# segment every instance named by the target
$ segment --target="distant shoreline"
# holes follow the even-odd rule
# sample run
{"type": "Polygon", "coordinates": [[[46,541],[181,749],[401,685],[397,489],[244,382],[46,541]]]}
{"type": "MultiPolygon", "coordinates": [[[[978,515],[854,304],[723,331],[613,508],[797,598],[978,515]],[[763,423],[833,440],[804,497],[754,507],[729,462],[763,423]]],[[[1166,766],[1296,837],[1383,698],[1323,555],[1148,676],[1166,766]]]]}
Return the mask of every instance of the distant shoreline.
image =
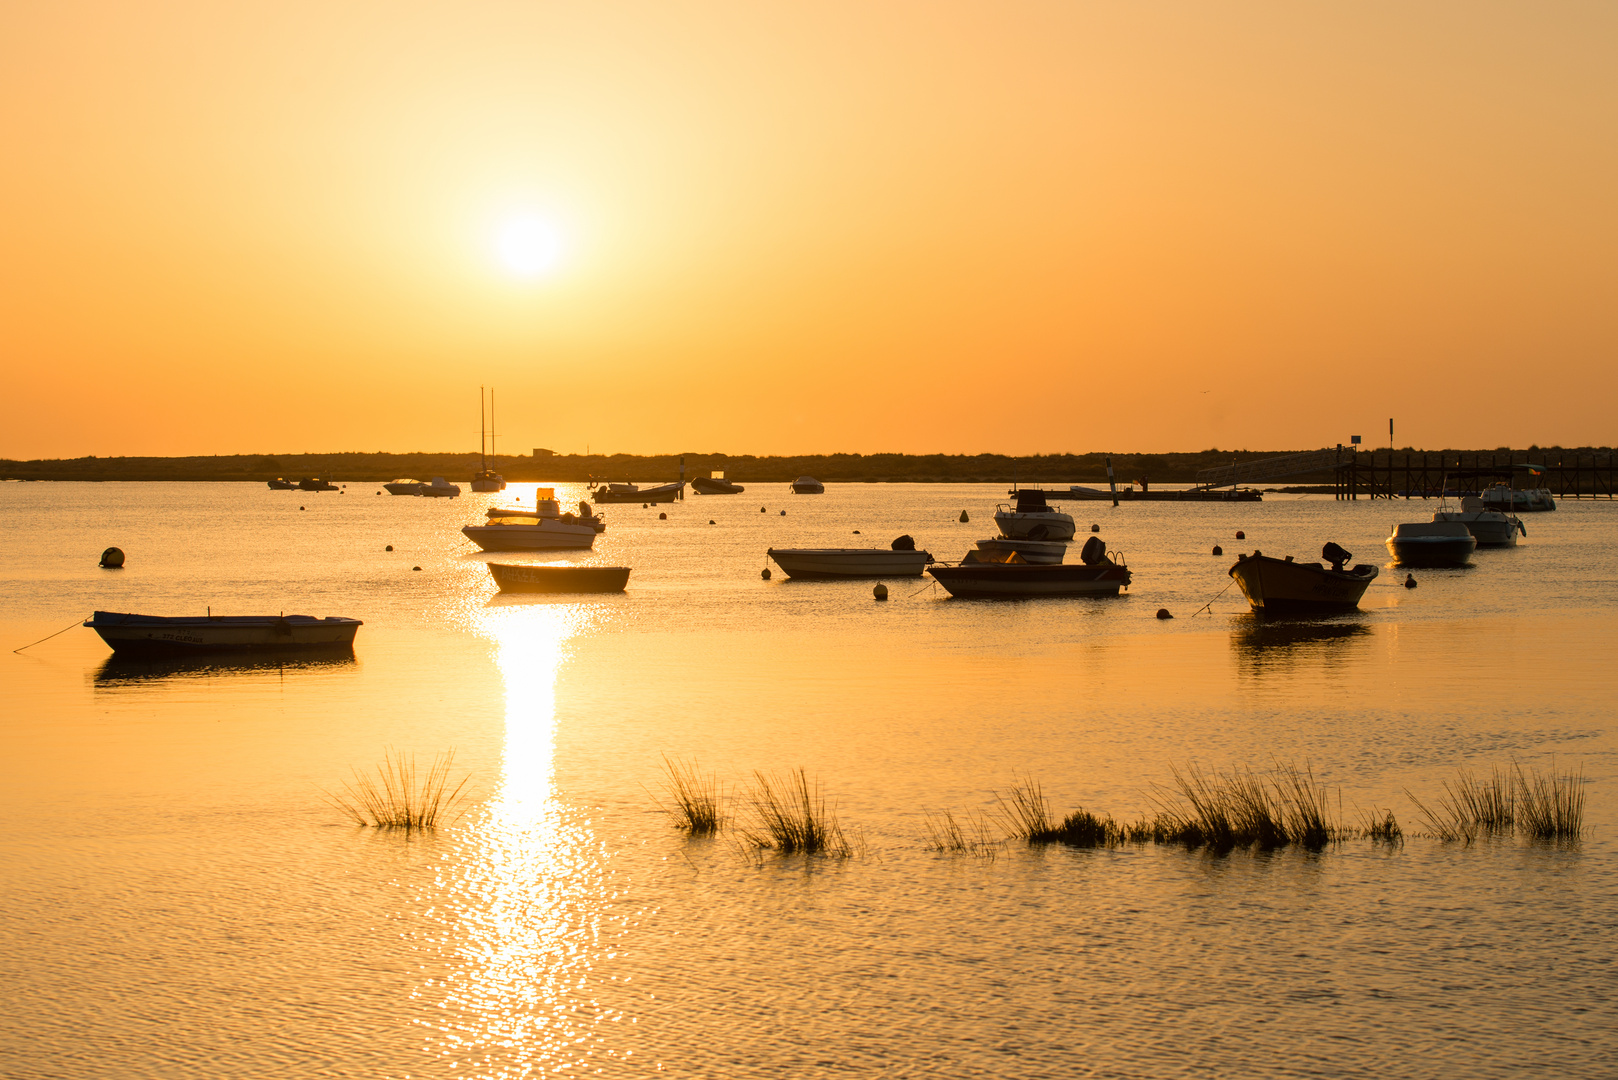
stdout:
{"type": "MultiPolygon", "coordinates": [[[[684,454],[686,479],[719,471],[738,483],[786,483],[806,474],[830,483],[901,482],[1060,484],[1106,484],[1108,457],[1120,487],[1142,479],[1164,485],[1196,483],[1197,471],[1299,451],[1207,451],[1193,453],[1048,455],[1019,457],[995,454],[966,455],[844,454],[767,457],[713,454],[684,454]]],[[[479,466],[479,455],[466,453],[338,453],[169,457],[91,457],[22,461],[0,460],[0,478],[37,481],[265,482],[277,478],[319,477],[341,483],[382,483],[398,478],[467,480],[479,466]]],[[[679,479],[681,455],[499,455],[488,463],[509,482],[585,482],[592,478],[639,482],[665,482],[679,479]]],[[[1435,462],[1460,455],[1553,465],[1564,456],[1612,453],[1606,448],[1531,447],[1526,450],[1394,450],[1396,460],[1407,454],[1435,462]]],[[[1287,477],[1288,486],[1331,482],[1331,471],[1287,477]]],[[[1361,450],[1385,462],[1389,450],[1361,450]]]]}

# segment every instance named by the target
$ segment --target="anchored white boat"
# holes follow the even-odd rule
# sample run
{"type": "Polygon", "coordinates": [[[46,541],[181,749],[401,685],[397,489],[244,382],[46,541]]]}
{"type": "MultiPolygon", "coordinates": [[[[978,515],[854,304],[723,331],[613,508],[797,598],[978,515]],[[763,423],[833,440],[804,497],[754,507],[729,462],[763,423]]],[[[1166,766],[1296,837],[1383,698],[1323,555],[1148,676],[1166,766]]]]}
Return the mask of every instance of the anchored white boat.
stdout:
{"type": "Polygon", "coordinates": [[[856,548],[771,549],[766,552],[790,578],[836,578],[919,577],[933,560],[929,552],[910,549],[856,548]]]}
{"type": "Polygon", "coordinates": [[[1027,564],[1059,564],[1063,562],[1069,545],[1067,541],[1012,539],[1001,537],[977,541],[976,547],[986,561],[996,562],[1004,561],[1006,556],[1014,552],[1027,564]]]}
{"type": "Polygon", "coordinates": [[[443,476],[436,476],[428,483],[419,485],[416,494],[425,497],[453,498],[461,495],[461,489],[458,485],[447,482],[443,476]]]}
{"type": "Polygon", "coordinates": [[[1477,547],[1477,541],[1462,521],[1435,521],[1428,523],[1395,524],[1393,533],[1385,542],[1397,566],[1440,568],[1465,566],[1477,547]]]}
{"type": "Polygon", "coordinates": [[[1453,521],[1463,523],[1476,540],[1479,547],[1505,547],[1516,546],[1519,535],[1526,536],[1526,530],[1521,520],[1514,515],[1488,508],[1479,497],[1467,496],[1462,499],[1461,509],[1457,511],[1442,507],[1434,514],[1433,521],[1453,521]]]}
{"type": "Polygon", "coordinates": [[[1481,500],[1487,508],[1512,513],[1549,511],[1557,509],[1554,497],[1548,488],[1517,489],[1506,483],[1502,482],[1490,485],[1482,491],[1481,500]]]}
{"type": "Polygon", "coordinates": [[[582,549],[591,548],[598,531],[592,524],[527,514],[512,514],[488,519],[485,523],[465,526],[461,531],[484,551],[501,551],[582,549]]]}
{"type": "Polygon", "coordinates": [[[305,649],[350,649],[361,620],[339,617],[316,618],[303,615],[167,617],[97,611],[82,625],[94,629],[116,652],[142,654],[184,654],[214,652],[263,652],[305,649]]]}
{"type": "Polygon", "coordinates": [[[1016,497],[1015,505],[1002,504],[997,508],[994,517],[1003,537],[1010,539],[1025,539],[1063,541],[1073,539],[1076,529],[1073,517],[1048,503],[1047,496],[1056,493],[1030,488],[1012,492],[1016,497]]]}

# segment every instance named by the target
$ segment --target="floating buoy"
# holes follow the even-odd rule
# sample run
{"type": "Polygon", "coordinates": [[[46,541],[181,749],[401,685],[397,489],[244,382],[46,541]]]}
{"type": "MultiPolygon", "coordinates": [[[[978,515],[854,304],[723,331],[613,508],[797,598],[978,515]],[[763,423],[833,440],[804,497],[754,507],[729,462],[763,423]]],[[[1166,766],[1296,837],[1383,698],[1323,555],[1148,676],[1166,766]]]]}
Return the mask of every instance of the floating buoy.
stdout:
{"type": "Polygon", "coordinates": [[[717,523],[712,519],[710,519],[709,524],[713,525],[717,523]]]}
{"type": "Polygon", "coordinates": [[[659,520],[667,520],[667,516],[666,512],[659,514],[659,520]]]}
{"type": "Polygon", "coordinates": [[[1174,618],[1167,608],[1159,608],[1156,613],[1156,618],[1160,620],[1166,620],[1174,618]]]}
{"type": "Polygon", "coordinates": [[[374,494],[379,495],[383,494],[383,492],[379,490],[374,494]]]}
{"type": "Polygon", "coordinates": [[[786,516],[786,512],[784,509],[780,511],[780,516],[786,516]]]}
{"type": "Polygon", "coordinates": [[[1213,556],[1222,556],[1222,547],[1218,545],[1214,545],[1211,552],[1213,556]]]}
{"type": "Polygon", "coordinates": [[[421,571],[422,567],[418,565],[412,567],[412,571],[421,571]]]}
{"type": "Polygon", "coordinates": [[[304,511],[307,507],[300,505],[299,509],[301,510],[299,511],[304,511]]]}
{"type": "Polygon", "coordinates": [[[393,545],[390,544],[385,546],[385,551],[392,552],[394,549],[393,545]]]}
{"type": "Polygon", "coordinates": [[[767,511],[765,507],[761,507],[760,510],[761,513],[766,513],[767,511]]]}
{"type": "Polygon", "coordinates": [[[643,508],[649,508],[649,504],[647,503],[643,503],[643,508]]]}
{"type": "Polygon", "coordinates": [[[1239,540],[1245,539],[1245,532],[1239,529],[1235,534],[1235,538],[1239,540]]]}
{"type": "Polygon", "coordinates": [[[1090,529],[1091,533],[1099,533],[1100,529],[1098,524],[1092,524],[1090,529]]]}
{"type": "Polygon", "coordinates": [[[1408,589],[1412,589],[1416,588],[1418,584],[1413,575],[1408,573],[1403,586],[1408,589]]]}
{"type": "Polygon", "coordinates": [[[124,567],[125,555],[120,548],[113,546],[103,551],[99,565],[103,568],[115,569],[124,567]]]}
{"type": "Polygon", "coordinates": [[[964,508],[959,517],[959,521],[963,523],[971,521],[967,512],[964,508]]]}
{"type": "Polygon", "coordinates": [[[858,530],[853,530],[853,535],[860,535],[862,531],[858,530]]]}
{"type": "Polygon", "coordinates": [[[880,601],[886,601],[888,598],[888,589],[885,584],[879,583],[873,587],[873,595],[875,600],[880,601]]]}
{"type": "Polygon", "coordinates": [[[761,575],[762,579],[767,581],[771,579],[772,574],[770,569],[767,567],[762,570],[761,575]]]}

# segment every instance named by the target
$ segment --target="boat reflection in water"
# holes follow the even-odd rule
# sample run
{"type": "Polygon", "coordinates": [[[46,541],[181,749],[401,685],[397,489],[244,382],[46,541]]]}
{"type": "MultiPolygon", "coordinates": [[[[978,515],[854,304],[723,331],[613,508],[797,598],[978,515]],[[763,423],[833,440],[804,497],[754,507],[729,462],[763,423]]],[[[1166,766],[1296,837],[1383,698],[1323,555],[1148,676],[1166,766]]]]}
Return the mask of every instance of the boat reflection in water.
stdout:
{"type": "Polygon", "coordinates": [[[143,656],[114,653],[92,674],[93,682],[98,688],[172,680],[203,679],[238,675],[309,673],[324,671],[356,670],[360,667],[352,648],[316,653],[283,653],[274,655],[217,653],[192,656],[143,656]]]}
{"type": "Polygon", "coordinates": [[[614,1055],[603,1038],[603,1024],[618,1017],[596,1003],[604,958],[616,951],[624,928],[610,897],[626,885],[615,879],[604,844],[591,829],[587,810],[560,799],[555,787],[556,683],[572,639],[592,622],[595,604],[490,605],[475,616],[478,632],[494,642],[496,663],[505,688],[504,743],[499,776],[480,785],[487,800],[456,826],[437,881],[418,900],[423,914],[442,926],[437,976],[426,969],[417,996],[429,1054],[443,1067],[468,1060],[498,1062],[504,1075],[548,1075],[582,1067],[596,1072],[614,1055]]]}
{"type": "Polygon", "coordinates": [[[1243,670],[1250,674],[1260,675],[1273,671],[1289,671],[1300,663],[1315,662],[1327,667],[1350,662],[1372,638],[1372,630],[1358,614],[1310,618],[1280,616],[1256,611],[1234,617],[1231,642],[1243,670]]]}

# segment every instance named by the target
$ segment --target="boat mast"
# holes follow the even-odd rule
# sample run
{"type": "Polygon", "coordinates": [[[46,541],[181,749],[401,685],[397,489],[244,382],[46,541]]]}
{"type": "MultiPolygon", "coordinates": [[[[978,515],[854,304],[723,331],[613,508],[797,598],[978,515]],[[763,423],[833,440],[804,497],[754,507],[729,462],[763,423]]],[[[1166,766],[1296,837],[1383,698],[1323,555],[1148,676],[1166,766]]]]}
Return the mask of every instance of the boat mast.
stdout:
{"type": "Polygon", "coordinates": [[[485,444],[486,432],[484,408],[484,388],[480,385],[480,459],[481,471],[487,471],[487,465],[485,455],[485,444]]]}
{"type": "Polygon", "coordinates": [[[489,394],[489,455],[497,458],[495,451],[495,414],[494,391],[490,387],[489,394]]]}

